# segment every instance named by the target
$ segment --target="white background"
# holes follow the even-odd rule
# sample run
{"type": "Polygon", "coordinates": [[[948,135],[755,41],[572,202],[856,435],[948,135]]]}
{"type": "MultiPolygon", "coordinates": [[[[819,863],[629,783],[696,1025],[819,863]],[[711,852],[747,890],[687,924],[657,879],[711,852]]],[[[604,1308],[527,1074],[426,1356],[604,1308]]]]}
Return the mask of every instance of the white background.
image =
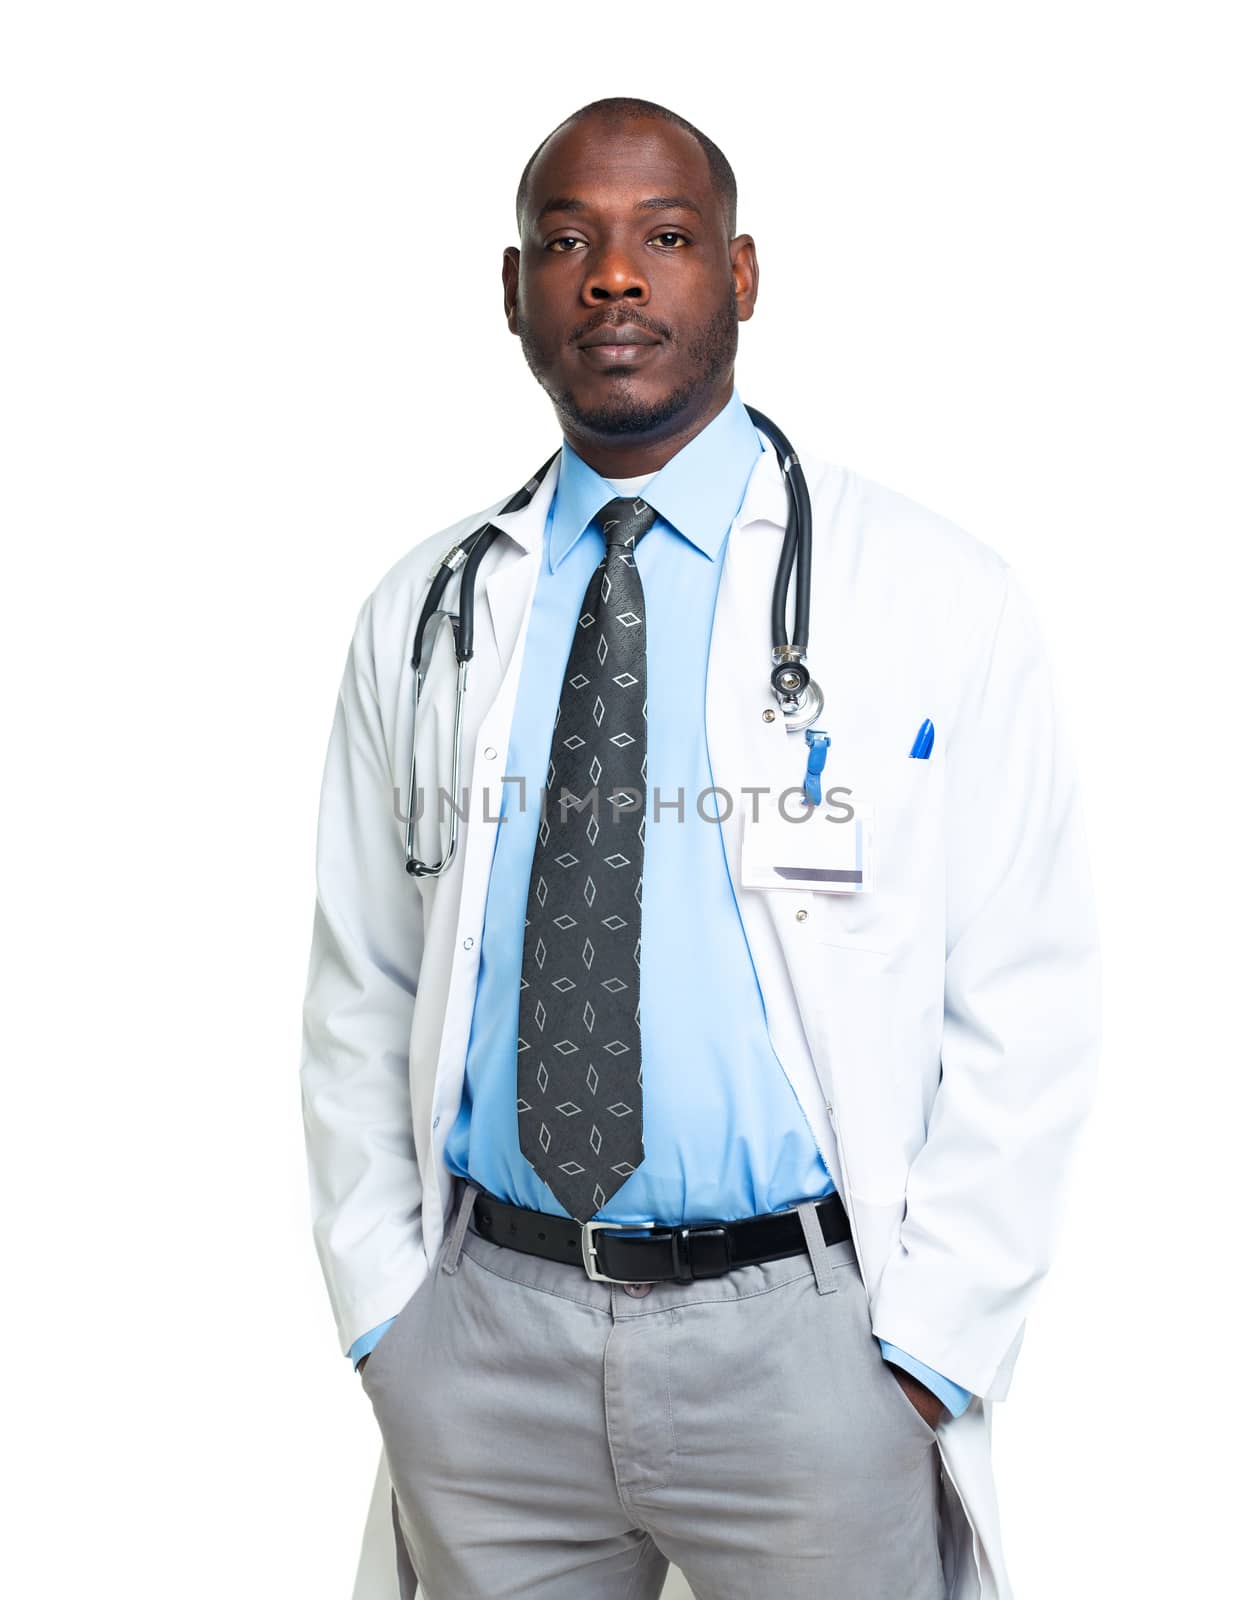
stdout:
{"type": "Polygon", "coordinates": [[[238,0],[9,8],[0,41],[4,762],[3,1148],[6,1593],[347,1598],[378,1444],[368,1406],[338,1349],[309,1235],[297,1079],[318,783],[339,674],[358,604],[409,544],[515,488],[559,441],[552,415],[501,320],[500,250],[514,239],[511,196],[527,153],[561,116],[601,94],[643,94],[695,120],[730,154],[763,272],[758,313],[742,331],[739,388],[799,441],[947,514],[1006,555],[1029,586],[1049,642],[1084,782],[1104,933],[1108,1012],[1102,1093],[1081,1153],[1055,1270],[1043,1288],[994,1437],[1008,1558],[1020,1600],[1217,1594],[1231,1575],[1236,1133],[1236,301],[1234,57],[1223,5],[823,5],[465,8],[238,0]]]}

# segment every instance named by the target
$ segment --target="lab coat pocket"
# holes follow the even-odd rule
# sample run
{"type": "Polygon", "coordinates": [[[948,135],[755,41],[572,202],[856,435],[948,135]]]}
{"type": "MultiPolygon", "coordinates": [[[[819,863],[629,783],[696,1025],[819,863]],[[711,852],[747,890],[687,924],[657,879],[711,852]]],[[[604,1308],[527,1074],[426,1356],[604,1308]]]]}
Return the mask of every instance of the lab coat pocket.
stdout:
{"type": "Polygon", "coordinates": [[[941,816],[943,768],[939,762],[860,751],[844,758],[833,777],[833,784],[850,792],[853,804],[871,815],[875,858],[875,883],[878,890],[907,888],[917,877],[929,835],[936,830],[941,816]]]}
{"type": "Polygon", "coordinates": [[[832,788],[870,822],[870,889],[857,895],[815,894],[810,912],[811,934],[820,943],[891,953],[915,940],[933,918],[941,897],[943,846],[943,770],[940,762],[855,750],[844,754],[832,777],[832,788]]]}

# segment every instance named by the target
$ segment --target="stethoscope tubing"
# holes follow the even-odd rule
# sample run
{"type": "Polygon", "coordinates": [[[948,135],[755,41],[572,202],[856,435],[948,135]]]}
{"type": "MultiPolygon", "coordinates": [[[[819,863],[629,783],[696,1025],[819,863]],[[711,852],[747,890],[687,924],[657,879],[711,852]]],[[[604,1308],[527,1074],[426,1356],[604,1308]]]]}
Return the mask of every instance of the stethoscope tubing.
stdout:
{"type": "Polygon", "coordinates": [[[789,504],[789,516],[772,591],[771,631],[773,646],[796,645],[804,652],[808,646],[811,585],[812,541],[812,508],[804,473],[796,453],[786,435],[767,416],[747,405],[746,410],[755,426],[769,438],[782,459],[781,465],[785,478],[789,504]],[[796,591],[793,636],[790,642],[787,632],[787,605],[794,559],[796,564],[796,591]]]}

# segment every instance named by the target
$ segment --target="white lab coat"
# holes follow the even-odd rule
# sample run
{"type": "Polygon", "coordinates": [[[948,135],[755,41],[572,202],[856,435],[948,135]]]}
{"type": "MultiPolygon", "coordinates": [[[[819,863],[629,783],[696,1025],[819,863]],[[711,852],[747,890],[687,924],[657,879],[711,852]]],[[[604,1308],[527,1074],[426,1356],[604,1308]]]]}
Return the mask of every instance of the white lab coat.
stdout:
{"type": "MultiPolygon", "coordinates": [[[[827,696],[819,722],[833,737],[826,778],[875,803],[878,890],[854,896],[743,887],[738,863],[746,787],[799,788],[805,771],[805,742],[771,721],[769,603],[785,519],[785,491],[773,451],[761,455],[727,544],[711,643],[705,721],[714,783],[736,799],[723,829],[727,859],[776,1049],[850,1214],[875,1332],[974,1392],[969,1409],[939,1425],[951,1600],[1007,1600],[989,1441],[993,1405],[1006,1394],[1032,1296],[1049,1265],[1069,1150],[1094,1093],[1097,1023],[1097,942],[1075,776],[1056,713],[1051,677],[1026,597],[999,556],[948,522],[852,473],[804,457],[815,527],[810,663],[827,696]],[[909,760],[912,737],[926,715],[937,729],[931,760],[909,760]]],[[[526,509],[500,517],[495,506],[417,545],[382,580],[361,608],[340,692],[323,782],[302,1078],[315,1236],[343,1349],[406,1303],[438,1251],[453,1184],[441,1154],[459,1104],[477,975],[486,890],[509,731],[556,463],[526,509]],[[480,573],[461,760],[471,808],[456,860],[440,880],[406,876],[396,794],[407,803],[412,635],[431,571],[446,548],[490,514],[503,530],[480,573]]],[[[430,797],[448,778],[455,673],[447,630],[441,630],[418,728],[419,780],[430,797]]],[[[397,1600],[385,1471],[381,1460],[354,1600],[397,1600]]],[[[434,856],[438,825],[432,798],[418,827],[419,855],[434,856]]]]}

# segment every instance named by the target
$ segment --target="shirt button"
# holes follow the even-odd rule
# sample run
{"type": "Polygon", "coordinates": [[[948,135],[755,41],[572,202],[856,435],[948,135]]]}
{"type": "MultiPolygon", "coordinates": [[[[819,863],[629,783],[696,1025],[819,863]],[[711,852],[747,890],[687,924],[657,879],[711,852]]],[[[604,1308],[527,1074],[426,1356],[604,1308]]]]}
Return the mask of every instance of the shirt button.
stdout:
{"type": "Polygon", "coordinates": [[[623,1286],[626,1293],[634,1298],[643,1298],[649,1294],[653,1287],[652,1283],[646,1282],[644,1283],[627,1283],[623,1286]]]}
{"type": "Polygon", "coordinates": [[[492,747],[487,747],[484,751],[484,755],[486,759],[491,760],[495,759],[497,755],[497,750],[492,747]]]}

